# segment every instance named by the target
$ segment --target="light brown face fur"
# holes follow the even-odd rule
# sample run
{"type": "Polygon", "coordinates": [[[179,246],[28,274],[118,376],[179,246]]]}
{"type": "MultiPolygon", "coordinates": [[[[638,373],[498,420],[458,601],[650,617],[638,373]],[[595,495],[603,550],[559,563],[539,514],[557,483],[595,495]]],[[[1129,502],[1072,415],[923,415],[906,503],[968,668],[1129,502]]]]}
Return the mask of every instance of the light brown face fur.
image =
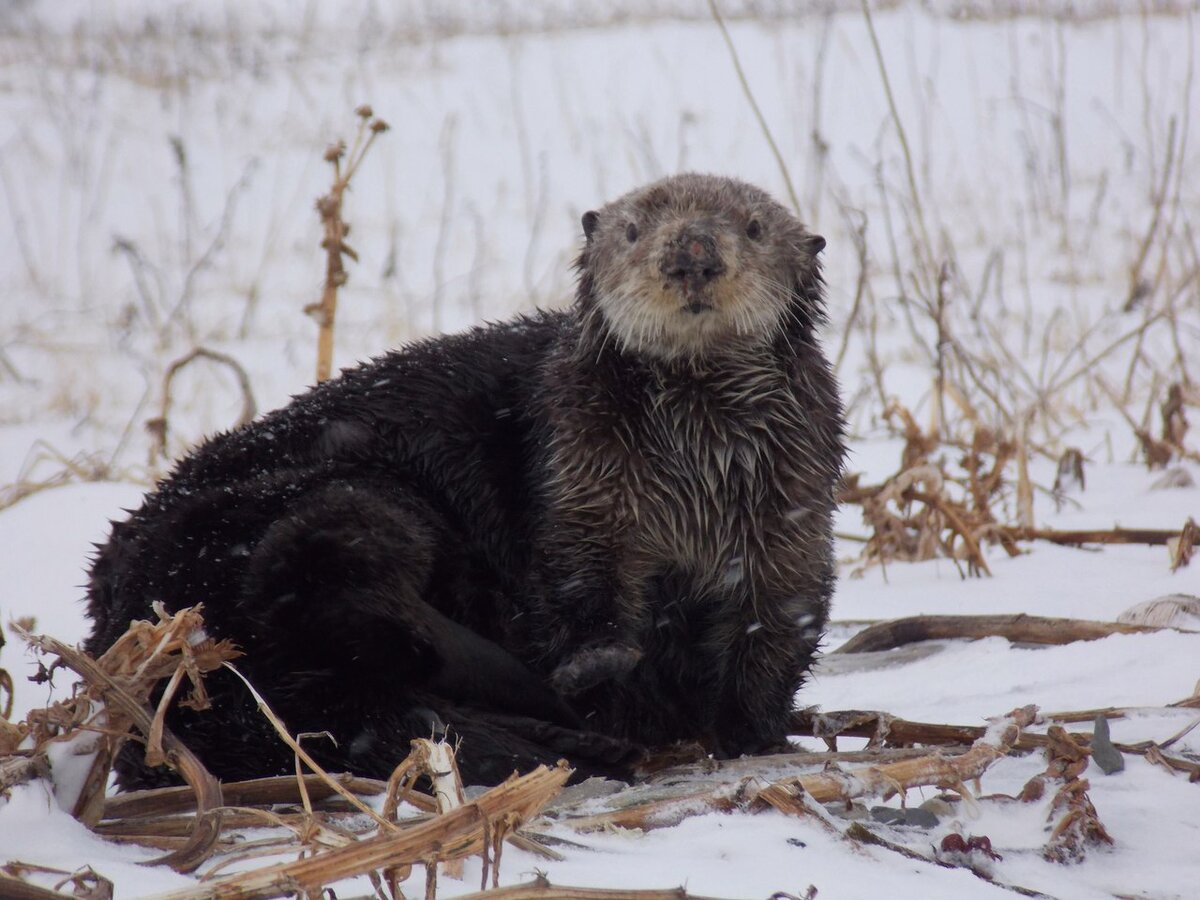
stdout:
{"type": "Polygon", "coordinates": [[[736,180],[714,176],[687,174],[667,178],[631,193],[583,217],[586,244],[579,261],[583,279],[580,300],[585,318],[600,316],[604,330],[623,350],[665,360],[710,357],[771,344],[791,316],[818,317],[821,310],[805,306],[819,296],[819,265],[815,259],[825,241],[809,233],[795,217],[760,189],[736,180]]]}

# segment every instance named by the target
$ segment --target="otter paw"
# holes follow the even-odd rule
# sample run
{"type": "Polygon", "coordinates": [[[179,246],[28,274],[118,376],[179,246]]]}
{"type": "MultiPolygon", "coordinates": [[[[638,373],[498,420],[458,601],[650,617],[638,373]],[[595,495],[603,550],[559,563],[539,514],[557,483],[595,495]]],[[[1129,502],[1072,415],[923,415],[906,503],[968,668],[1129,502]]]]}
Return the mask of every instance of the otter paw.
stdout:
{"type": "Polygon", "coordinates": [[[561,695],[568,696],[580,693],[603,682],[622,678],[633,669],[642,657],[642,651],[629,646],[617,644],[601,644],[587,646],[575,652],[554,670],[549,679],[551,687],[561,695]]]}

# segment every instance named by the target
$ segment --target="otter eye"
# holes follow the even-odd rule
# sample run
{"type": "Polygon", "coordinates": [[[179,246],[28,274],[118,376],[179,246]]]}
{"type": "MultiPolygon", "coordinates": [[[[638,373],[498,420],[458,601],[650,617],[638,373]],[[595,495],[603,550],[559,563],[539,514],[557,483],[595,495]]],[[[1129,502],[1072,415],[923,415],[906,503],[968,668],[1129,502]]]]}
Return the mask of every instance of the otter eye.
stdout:
{"type": "Polygon", "coordinates": [[[631,243],[637,242],[638,234],[637,226],[633,223],[629,223],[626,229],[626,234],[627,240],[631,243]]]}
{"type": "Polygon", "coordinates": [[[758,219],[751,219],[746,228],[746,234],[749,239],[754,240],[760,239],[763,233],[763,228],[758,219]]]}

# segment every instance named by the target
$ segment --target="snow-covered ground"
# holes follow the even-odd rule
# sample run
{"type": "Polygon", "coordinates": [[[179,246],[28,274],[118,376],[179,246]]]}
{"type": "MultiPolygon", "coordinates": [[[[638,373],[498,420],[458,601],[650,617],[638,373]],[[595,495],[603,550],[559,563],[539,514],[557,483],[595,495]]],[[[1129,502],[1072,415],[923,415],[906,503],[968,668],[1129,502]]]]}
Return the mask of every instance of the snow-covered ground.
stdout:
{"type": "MultiPolygon", "coordinates": [[[[313,199],[329,186],[323,146],[353,133],[353,108],[364,101],[391,124],[356,177],[347,210],[360,259],[342,296],[336,360],[346,366],[413,337],[569,299],[579,214],[642,182],[683,168],[731,173],[788,197],[780,172],[738,82],[718,28],[702,16],[617,19],[555,3],[464,31],[464,2],[443,16],[359,0],[303,7],[265,0],[197,5],[126,0],[69,5],[29,0],[0,6],[0,616],[37,618],[37,630],[74,642],[87,632],[80,601],[89,550],[161,469],[143,424],[160,412],[162,373],[196,345],[231,354],[249,374],[260,411],[280,404],[312,380],[315,327],[301,309],[316,299],[323,266],[313,199]]],[[[979,378],[954,370],[966,400],[947,400],[960,438],[971,414],[993,429],[1028,421],[1034,485],[1050,486],[1057,454],[1071,445],[1084,451],[1088,486],[1060,509],[1040,490],[1033,511],[1041,528],[1177,527],[1200,514],[1200,487],[1167,488],[1138,459],[1129,416],[1155,430],[1166,385],[1200,366],[1200,187],[1194,79],[1197,27],[1190,13],[1145,15],[1132,11],[1086,18],[949,16],[946,5],[905,4],[875,13],[875,25],[913,165],[912,184],[862,12],[798,13],[728,23],[751,87],[790,171],[804,219],[825,236],[831,322],[826,337],[852,411],[853,469],[875,483],[897,470],[901,443],[883,427],[883,397],[897,397],[926,426],[932,419],[936,327],[919,300],[929,284],[923,253],[946,267],[947,326],[979,378]],[[860,293],[859,230],[868,262],[860,293]],[[1133,283],[1150,290],[1126,311],[1133,283]]],[[[797,702],[829,709],[877,709],[915,720],[971,724],[1031,702],[1051,711],[1127,705],[1140,711],[1111,723],[1115,741],[1165,740],[1200,717],[1200,711],[1161,708],[1192,694],[1200,677],[1200,635],[1165,631],[1036,650],[986,638],[877,670],[818,669],[797,702]]],[[[517,883],[542,868],[554,883],[616,887],[685,886],[695,894],[751,898],[818,887],[820,897],[992,897],[1008,893],[972,876],[845,843],[809,820],[769,814],[701,816],[660,832],[587,835],[556,864],[506,849],[501,883],[517,883]]],[[[1115,844],[1068,868],[1042,861],[1047,805],[964,807],[929,832],[884,831],[925,853],[951,828],[992,839],[997,879],[1061,897],[1200,897],[1200,785],[1130,755],[1121,774],[1088,770],[1092,799],[1115,844]]],[[[847,539],[834,619],[857,622],[924,613],[1024,613],[1111,620],[1131,605],[1173,592],[1200,594],[1197,564],[1171,574],[1163,547],[1115,546],[1095,552],[1038,544],[1014,559],[993,547],[990,578],[963,580],[949,559],[860,570],[857,543],[847,539]]],[[[191,883],[166,869],[137,866],[154,853],[100,842],[60,811],[40,786],[23,786],[0,802],[0,858],[73,870],[87,863],[116,883],[119,897],[145,896],[191,883]]],[[[171,453],[236,419],[243,400],[229,371],[201,362],[180,373],[169,413],[171,453]]],[[[983,779],[983,793],[1014,793],[1046,763],[1037,755],[998,761],[983,779]]],[[[17,679],[16,717],[52,695],[24,679],[34,663],[10,637],[0,661],[17,679]]],[[[480,873],[476,859],[462,882],[440,881],[443,897],[472,890],[480,873]]],[[[1200,760],[1200,728],[1173,744],[1171,753],[1200,760]]],[[[865,532],[854,507],[838,523],[848,536],[865,532]]],[[[835,626],[829,649],[853,631],[835,626]]]]}

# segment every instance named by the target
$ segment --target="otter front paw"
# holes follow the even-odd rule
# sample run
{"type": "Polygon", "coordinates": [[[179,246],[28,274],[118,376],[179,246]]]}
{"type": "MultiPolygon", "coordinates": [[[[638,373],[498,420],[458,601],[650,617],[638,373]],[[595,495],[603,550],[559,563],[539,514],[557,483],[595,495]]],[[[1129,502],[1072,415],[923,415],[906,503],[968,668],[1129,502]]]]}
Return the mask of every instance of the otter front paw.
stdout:
{"type": "Polygon", "coordinates": [[[576,651],[554,670],[549,679],[551,687],[561,695],[570,696],[578,694],[605,681],[618,680],[627,675],[641,659],[642,651],[624,644],[593,644],[576,651]]]}

